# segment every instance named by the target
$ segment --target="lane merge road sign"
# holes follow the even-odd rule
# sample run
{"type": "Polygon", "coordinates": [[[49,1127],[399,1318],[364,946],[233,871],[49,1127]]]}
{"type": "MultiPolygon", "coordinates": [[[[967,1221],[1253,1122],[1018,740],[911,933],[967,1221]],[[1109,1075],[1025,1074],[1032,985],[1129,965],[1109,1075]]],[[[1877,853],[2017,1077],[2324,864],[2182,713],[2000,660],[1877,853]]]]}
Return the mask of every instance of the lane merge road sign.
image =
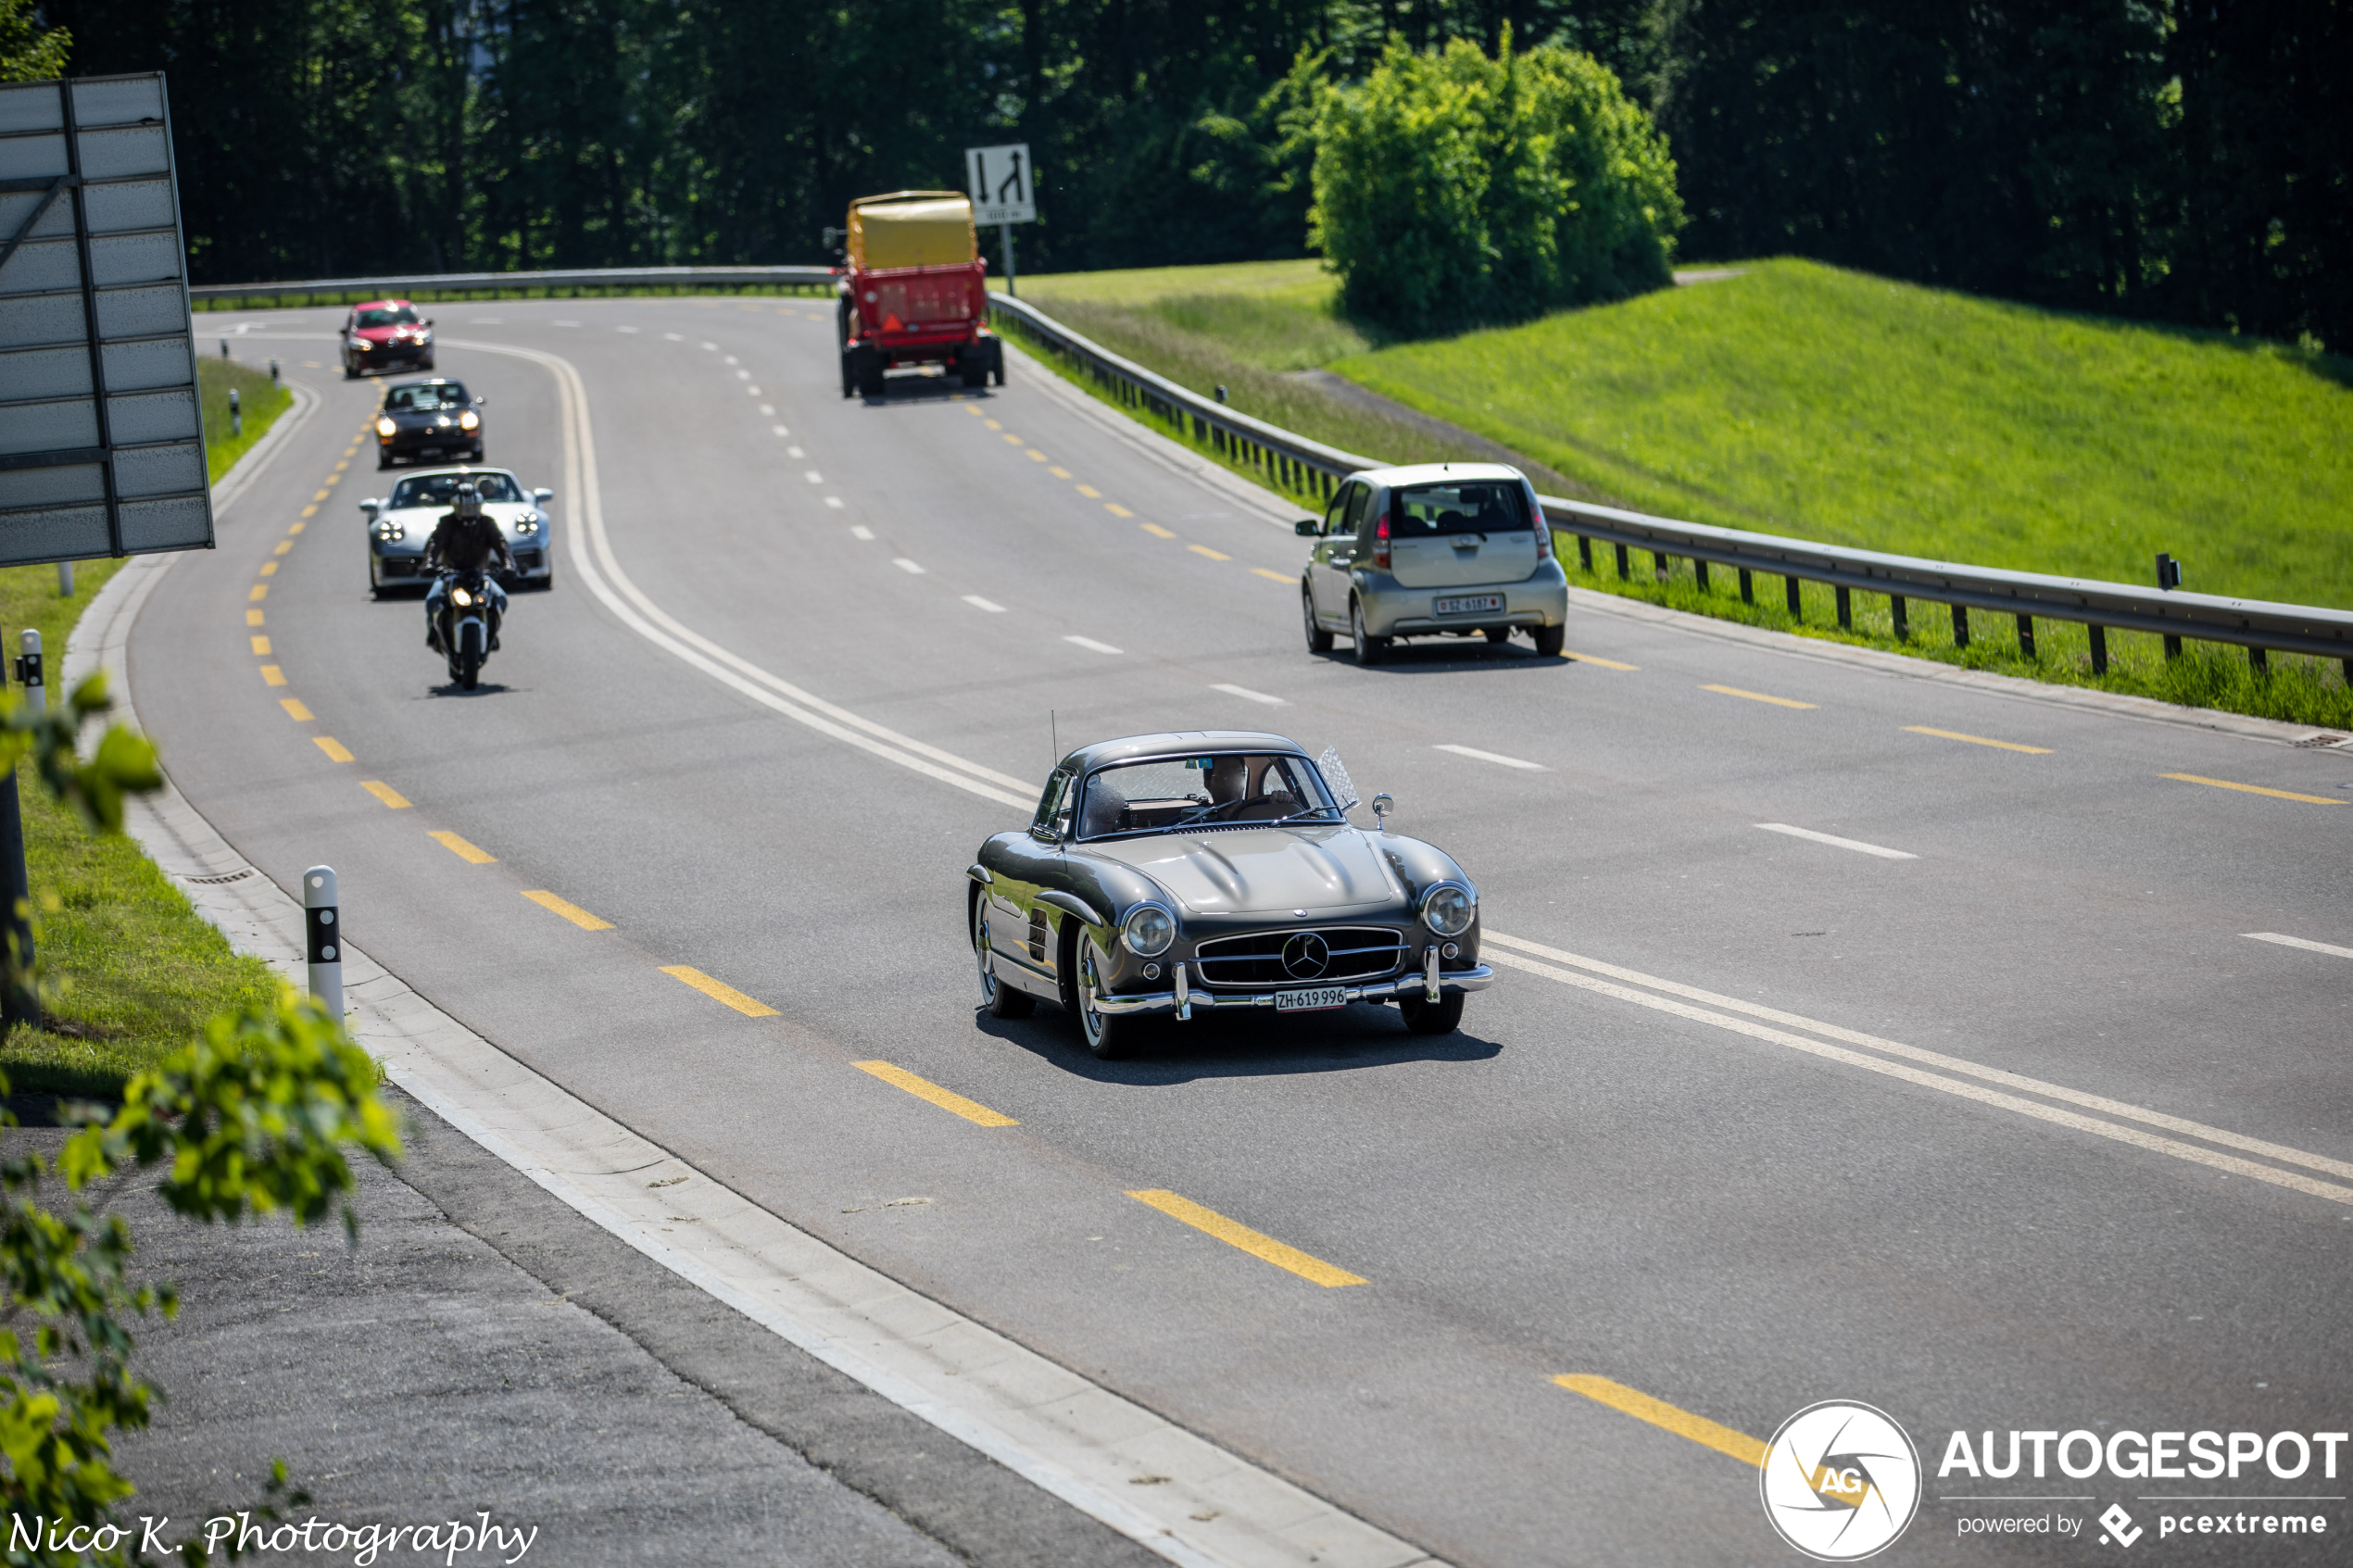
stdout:
{"type": "Polygon", "coordinates": [[[1036,219],[1034,170],[1026,143],[966,149],[969,191],[976,224],[1031,222],[1036,219]]]}

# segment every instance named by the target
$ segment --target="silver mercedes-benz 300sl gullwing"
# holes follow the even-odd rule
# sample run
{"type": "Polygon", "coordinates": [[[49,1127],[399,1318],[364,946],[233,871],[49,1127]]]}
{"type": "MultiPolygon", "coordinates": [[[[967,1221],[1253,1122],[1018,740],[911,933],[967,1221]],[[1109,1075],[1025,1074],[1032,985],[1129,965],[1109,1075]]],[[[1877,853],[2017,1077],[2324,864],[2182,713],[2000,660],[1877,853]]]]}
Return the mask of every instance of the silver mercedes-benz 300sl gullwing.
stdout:
{"type": "Polygon", "coordinates": [[[1075,1014],[1095,1056],[1126,1056],[1144,1020],[1158,1013],[1190,1021],[1199,1010],[1257,1008],[1281,1014],[1394,1000],[1412,1032],[1441,1035],[1459,1026],[1465,994],[1487,987],[1493,972],[1479,962],[1478,890],[1451,858],[1428,844],[1388,831],[1389,797],[1375,796],[1376,831],[1358,829],[1346,815],[1358,802],[1334,750],[1314,760],[1294,742],[1271,733],[1193,732],[1109,740],[1071,752],[1053,771],[1027,829],[991,836],[968,872],[968,920],[985,1007],[1000,1019],[1026,1016],[1043,997],[1075,1014]]]}

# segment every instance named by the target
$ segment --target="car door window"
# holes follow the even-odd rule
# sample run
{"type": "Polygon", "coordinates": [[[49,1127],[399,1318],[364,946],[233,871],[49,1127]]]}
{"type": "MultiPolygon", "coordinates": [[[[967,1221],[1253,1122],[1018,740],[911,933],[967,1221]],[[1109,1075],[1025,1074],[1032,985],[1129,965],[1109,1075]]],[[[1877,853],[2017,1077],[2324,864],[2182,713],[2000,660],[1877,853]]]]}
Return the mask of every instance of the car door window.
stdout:
{"type": "Polygon", "coordinates": [[[1065,799],[1071,778],[1069,771],[1058,770],[1050,777],[1033,819],[1032,830],[1045,833],[1056,838],[1061,836],[1060,820],[1068,813],[1065,799]]]}
{"type": "Polygon", "coordinates": [[[1343,525],[1343,531],[1352,535],[1359,533],[1367,509],[1367,503],[1372,493],[1371,485],[1359,483],[1353,487],[1343,525]]]}
{"type": "Polygon", "coordinates": [[[1345,522],[1346,509],[1357,486],[1352,483],[1343,485],[1335,497],[1324,519],[1322,532],[1327,536],[1339,532],[1345,522]]]}

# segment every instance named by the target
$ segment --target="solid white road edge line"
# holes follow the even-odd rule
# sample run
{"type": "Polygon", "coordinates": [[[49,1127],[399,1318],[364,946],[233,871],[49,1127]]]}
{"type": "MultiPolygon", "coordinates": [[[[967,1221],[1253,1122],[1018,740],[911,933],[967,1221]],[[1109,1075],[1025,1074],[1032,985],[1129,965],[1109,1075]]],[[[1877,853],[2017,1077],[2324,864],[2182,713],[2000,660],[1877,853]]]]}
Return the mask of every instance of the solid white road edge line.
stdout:
{"type": "Polygon", "coordinates": [[[1458,745],[1438,745],[1433,748],[1458,756],[1524,771],[1546,771],[1541,764],[1458,745]]]}
{"type": "MultiPolygon", "coordinates": [[[[1576,976],[1505,953],[1486,952],[1495,946],[1583,969],[1735,1013],[1788,1026],[1930,1065],[2241,1150],[2353,1180],[2353,1163],[2247,1136],[2216,1127],[1745,1001],[1490,931],[1482,937],[1482,954],[1497,961],[1692,1018],[1901,1075],[1894,1064],[1858,1058],[1770,1030],[1760,1033],[1736,1020],[1576,976]]],[[[2220,1168],[2278,1178],[2285,1174],[2234,1160],[2220,1168]]],[[[2353,1203],[2353,1190],[2316,1183],[2323,1195],[2353,1203]]],[[[2141,1145],[2171,1153],[2186,1148],[2161,1139],[2141,1145]]],[[[2001,1097],[2012,1108],[2026,1107],[2037,1114],[2051,1109],[2001,1097]]],[[[2125,1128],[2112,1130],[2122,1141],[2137,1142],[2141,1136],[2125,1128]]],[[[1952,1085],[1955,1091],[1972,1091],[1975,1085],[1952,1085]]],[[[1944,1087],[1950,1080],[1934,1079],[1931,1086],[1944,1087]]],[[[2295,1185],[2304,1178],[2292,1178],[2282,1185],[2295,1185]]],[[[2064,1116],[2055,1110],[2046,1120],[2064,1116]]]]}
{"type": "Polygon", "coordinates": [[[2353,960],[2353,948],[2347,947],[2276,933],[2243,933],[2247,938],[2353,960]]]}
{"type": "MultiPolygon", "coordinates": [[[[443,1013],[355,946],[343,949],[354,1035],[404,1091],[583,1216],[764,1327],[1168,1561],[1192,1568],[1304,1568],[1311,1564],[1443,1568],[1432,1556],[892,1280],[771,1214],[560,1088],[443,1013]],[[662,1234],[664,1219],[685,1206],[698,1223],[683,1239],[662,1234]],[[653,1191],[654,1172],[690,1179],[653,1191]],[[1146,1474],[1169,1480],[1139,1490],[1128,1483],[1146,1474]]],[[[159,794],[128,802],[127,828],[183,895],[242,951],[260,956],[297,986],[304,980],[301,906],[229,846],[168,781],[159,794]]],[[[106,668],[121,718],[137,725],[126,659],[129,633],[141,608],[177,556],[135,557],[94,600],[68,643],[66,679],[106,668]]]]}
{"type": "Polygon", "coordinates": [[[1917,859],[1915,854],[1783,823],[1765,822],[1754,824],[1760,829],[1878,857],[1894,859],[1917,859]]]}

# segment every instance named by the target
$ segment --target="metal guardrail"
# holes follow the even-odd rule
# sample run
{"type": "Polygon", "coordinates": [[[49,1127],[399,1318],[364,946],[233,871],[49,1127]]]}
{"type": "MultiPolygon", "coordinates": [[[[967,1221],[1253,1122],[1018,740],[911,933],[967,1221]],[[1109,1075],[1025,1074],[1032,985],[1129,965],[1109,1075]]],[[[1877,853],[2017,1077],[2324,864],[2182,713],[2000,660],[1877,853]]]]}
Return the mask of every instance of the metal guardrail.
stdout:
{"type": "Polygon", "coordinates": [[[321,295],[404,296],[419,293],[455,294],[508,292],[522,289],[676,287],[830,286],[837,276],[831,268],[800,266],[748,266],[740,267],[672,267],[431,274],[278,282],[191,286],[191,302],[255,301],[321,295]]]}
{"type": "MultiPolygon", "coordinates": [[[[1798,583],[1813,581],[1834,588],[1840,623],[1851,623],[1849,595],[1858,590],[1889,596],[1899,639],[1906,634],[1909,600],[1949,606],[1957,641],[1966,645],[1971,608],[2012,615],[2030,652],[2037,618],[2081,623],[2090,628],[2094,669],[2105,671],[2108,628],[2162,635],[2171,654],[2183,637],[2245,646],[2259,669],[2269,649],[2342,659],[2353,680],[2353,612],[1967,566],[1692,523],[1555,497],[1539,496],[1549,521],[1579,539],[1582,564],[1591,569],[1593,540],[1614,546],[1619,575],[1630,575],[1630,551],[1649,551],[1661,570],[1672,557],[1692,558],[1704,583],[1710,564],[1738,571],[1744,599],[1753,597],[1755,573],[1781,577],[1792,613],[1799,611],[1798,583]]],[[[1332,447],[1240,413],[1112,352],[1016,297],[992,293],[988,297],[993,320],[1076,365],[1120,403],[1189,435],[1292,493],[1328,496],[1348,474],[1387,465],[1378,459],[1332,447]]],[[[648,268],[445,274],[191,287],[192,301],[281,299],[296,295],[491,292],[521,288],[825,286],[838,276],[829,268],[775,266],[648,268]]]]}
{"type": "MultiPolygon", "coordinates": [[[[1711,563],[1739,572],[1743,599],[1753,600],[1755,573],[1781,577],[1792,615],[1799,613],[1798,583],[1813,581],[1834,588],[1839,624],[1851,625],[1850,594],[1857,589],[1889,596],[1899,640],[1907,634],[1909,600],[1950,606],[1957,643],[1967,645],[1971,608],[2015,616],[2022,646],[2032,652],[2036,619],[2078,622],[2089,627],[2094,670],[2106,671],[2108,629],[2160,634],[2172,654],[2183,638],[2245,646],[2259,669],[2267,649],[2340,659],[2353,681],[2353,612],[1968,566],[1692,523],[1541,495],[1539,501],[1556,530],[1578,536],[1582,564],[1590,571],[1593,540],[1614,546],[1620,577],[1630,576],[1630,550],[1648,550],[1662,571],[1672,557],[1693,560],[1703,587],[1711,563]]],[[[1025,302],[992,294],[992,309],[1054,351],[1077,361],[1096,382],[1124,392],[1119,400],[1181,428],[1296,490],[1329,496],[1336,482],[1359,470],[1387,466],[1379,460],[1333,448],[1233,411],[1094,344],[1025,302]]]]}

